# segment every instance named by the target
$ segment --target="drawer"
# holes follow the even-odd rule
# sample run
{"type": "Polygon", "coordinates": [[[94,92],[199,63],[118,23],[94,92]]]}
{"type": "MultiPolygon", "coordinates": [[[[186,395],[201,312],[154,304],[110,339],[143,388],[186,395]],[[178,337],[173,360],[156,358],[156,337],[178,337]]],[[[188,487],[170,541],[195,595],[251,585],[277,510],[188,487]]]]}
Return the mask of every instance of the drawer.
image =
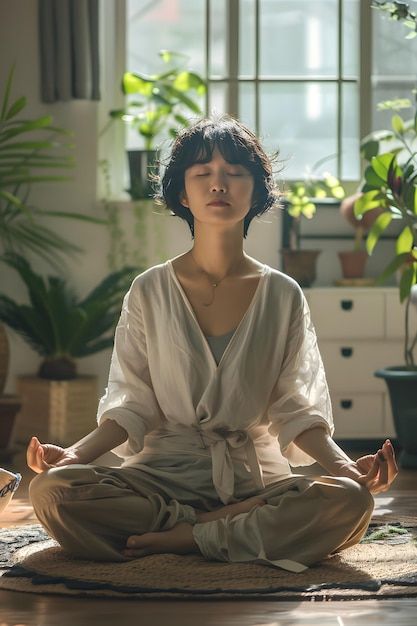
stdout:
{"type": "Polygon", "coordinates": [[[369,339],[384,337],[385,304],[383,293],[370,291],[362,292],[346,290],[318,290],[310,289],[306,295],[310,307],[312,319],[318,336],[323,339],[338,339],[342,338],[360,339],[364,338],[369,339]]]}
{"type": "MultiPolygon", "coordinates": [[[[400,303],[399,294],[399,289],[386,294],[386,337],[389,339],[405,339],[405,317],[406,301],[402,304],[400,303]]],[[[411,304],[409,311],[409,323],[410,335],[416,336],[417,328],[417,307],[411,304]]]]}
{"type": "Polygon", "coordinates": [[[368,438],[381,437],[384,433],[385,424],[384,421],[384,394],[332,394],[332,403],[335,426],[334,439],[346,438],[368,438]]]}
{"type": "Polygon", "coordinates": [[[384,380],[374,377],[374,371],[385,366],[402,364],[403,360],[403,350],[401,342],[367,342],[347,341],[343,342],[319,341],[319,349],[322,357],[327,379],[330,389],[334,392],[344,392],[348,391],[356,393],[377,392],[384,392],[386,388],[384,380]]]}

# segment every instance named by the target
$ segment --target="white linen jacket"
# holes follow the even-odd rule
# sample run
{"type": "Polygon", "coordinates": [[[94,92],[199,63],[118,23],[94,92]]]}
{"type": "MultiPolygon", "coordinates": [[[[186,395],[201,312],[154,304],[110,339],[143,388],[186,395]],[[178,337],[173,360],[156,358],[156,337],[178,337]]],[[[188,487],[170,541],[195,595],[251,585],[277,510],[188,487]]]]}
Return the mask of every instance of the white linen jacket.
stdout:
{"type": "Polygon", "coordinates": [[[213,484],[222,502],[227,503],[233,499],[234,485],[233,458],[243,460],[252,473],[254,482],[259,488],[291,475],[290,466],[311,465],[315,460],[295,446],[294,439],[305,430],[320,424],[332,437],[334,430],[331,403],[323,365],[305,296],[296,282],[278,270],[265,265],[252,301],[229,342],[218,365],[171,263],[170,259],[145,271],[136,277],[124,299],[120,319],[116,329],[107,389],[99,403],[97,420],[113,419],[127,431],[128,439],[112,451],[125,460],[124,465],[146,462],[146,455],[211,455],[213,484]]]}

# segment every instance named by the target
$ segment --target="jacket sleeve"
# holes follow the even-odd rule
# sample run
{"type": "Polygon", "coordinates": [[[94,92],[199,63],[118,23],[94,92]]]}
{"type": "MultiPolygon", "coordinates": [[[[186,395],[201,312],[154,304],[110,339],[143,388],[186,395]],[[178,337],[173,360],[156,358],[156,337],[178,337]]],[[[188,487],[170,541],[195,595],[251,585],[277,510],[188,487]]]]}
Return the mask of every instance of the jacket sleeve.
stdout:
{"type": "Polygon", "coordinates": [[[113,419],[128,432],[128,439],[122,444],[113,449],[114,453],[123,458],[127,458],[141,451],[144,445],[144,438],[147,433],[159,427],[163,416],[154,392],[148,366],[146,339],[140,305],[140,296],[137,284],[134,280],[130,289],[124,297],[120,318],[115,331],[114,344],[111,360],[108,383],[104,396],[100,400],[98,407],[97,420],[99,426],[105,419],[113,419]]]}
{"type": "Polygon", "coordinates": [[[281,451],[292,466],[300,466],[311,465],[316,460],[296,446],[294,439],[305,430],[318,426],[325,428],[331,437],[334,431],[331,401],[322,359],[318,348],[315,330],[311,320],[308,304],[301,289],[297,288],[294,297],[289,328],[281,370],[271,398],[267,414],[270,422],[268,430],[271,435],[277,436],[281,451]]]}

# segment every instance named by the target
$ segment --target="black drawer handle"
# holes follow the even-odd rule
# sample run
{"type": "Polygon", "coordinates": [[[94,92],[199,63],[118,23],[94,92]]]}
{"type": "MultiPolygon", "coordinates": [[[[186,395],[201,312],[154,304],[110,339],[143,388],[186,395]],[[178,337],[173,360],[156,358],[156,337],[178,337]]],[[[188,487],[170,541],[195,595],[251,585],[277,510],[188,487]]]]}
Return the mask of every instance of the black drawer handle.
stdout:
{"type": "Polygon", "coordinates": [[[352,356],[353,352],[353,348],[343,347],[340,349],[342,356],[345,358],[349,358],[352,356]]]}
{"type": "Polygon", "coordinates": [[[343,409],[351,409],[353,405],[353,404],[352,400],[341,400],[340,404],[343,409]]]}
{"type": "Polygon", "coordinates": [[[353,309],[353,301],[351,300],[342,300],[341,303],[341,308],[346,311],[349,311],[353,309]]]}

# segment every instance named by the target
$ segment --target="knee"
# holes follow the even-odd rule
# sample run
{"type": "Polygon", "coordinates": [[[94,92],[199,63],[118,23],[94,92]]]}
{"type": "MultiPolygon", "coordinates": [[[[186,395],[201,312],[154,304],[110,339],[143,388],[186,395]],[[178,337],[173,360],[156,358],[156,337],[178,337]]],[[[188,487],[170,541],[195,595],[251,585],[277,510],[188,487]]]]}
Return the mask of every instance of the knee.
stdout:
{"type": "Polygon", "coordinates": [[[35,510],[44,503],[49,501],[61,490],[67,486],[68,488],[73,478],[73,468],[66,467],[52,468],[44,472],[37,474],[32,480],[29,485],[29,497],[35,510]]]}
{"type": "Polygon", "coordinates": [[[347,509],[348,509],[357,516],[361,517],[365,516],[370,518],[374,508],[374,500],[372,495],[368,489],[354,480],[346,477],[338,477],[338,482],[341,483],[342,488],[340,495],[347,509]]]}

